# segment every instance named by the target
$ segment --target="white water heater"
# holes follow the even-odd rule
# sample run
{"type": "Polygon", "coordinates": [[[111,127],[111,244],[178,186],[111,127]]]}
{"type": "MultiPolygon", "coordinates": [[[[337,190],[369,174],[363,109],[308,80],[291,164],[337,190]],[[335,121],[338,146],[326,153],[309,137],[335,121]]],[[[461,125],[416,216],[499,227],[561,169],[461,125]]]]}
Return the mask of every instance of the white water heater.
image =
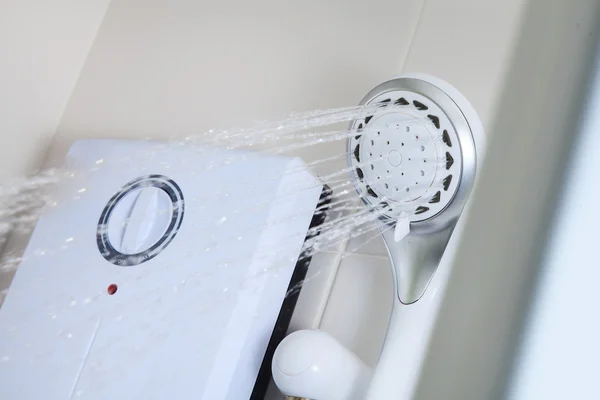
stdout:
{"type": "Polygon", "coordinates": [[[301,280],[309,264],[300,257],[307,234],[317,223],[323,186],[298,159],[260,155],[252,152],[199,148],[151,142],[92,140],[75,143],[66,158],[69,171],[56,187],[56,201],[39,221],[0,312],[0,398],[4,400],[129,399],[204,399],[208,400],[262,398],[270,377],[270,356],[285,332],[296,299],[286,296],[289,287],[301,280]]]}

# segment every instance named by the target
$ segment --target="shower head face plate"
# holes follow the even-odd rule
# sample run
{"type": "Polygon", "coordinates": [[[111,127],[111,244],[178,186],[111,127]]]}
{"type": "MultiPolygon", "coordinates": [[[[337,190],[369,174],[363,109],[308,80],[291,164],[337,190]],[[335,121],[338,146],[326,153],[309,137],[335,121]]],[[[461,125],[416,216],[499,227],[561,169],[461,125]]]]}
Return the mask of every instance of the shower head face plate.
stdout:
{"type": "Polygon", "coordinates": [[[352,122],[351,129],[357,132],[349,139],[349,152],[350,162],[355,178],[357,190],[366,204],[379,212],[383,219],[395,221],[401,212],[406,212],[411,222],[420,222],[434,217],[445,209],[452,201],[458,190],[463,167],[463,161],[459,137],[456,129],[449,117],[433,100],[418,92],[406,90],[388,90],[371,97],[364,105],[381,104],[381,108],[372,116],[352,122]]]}

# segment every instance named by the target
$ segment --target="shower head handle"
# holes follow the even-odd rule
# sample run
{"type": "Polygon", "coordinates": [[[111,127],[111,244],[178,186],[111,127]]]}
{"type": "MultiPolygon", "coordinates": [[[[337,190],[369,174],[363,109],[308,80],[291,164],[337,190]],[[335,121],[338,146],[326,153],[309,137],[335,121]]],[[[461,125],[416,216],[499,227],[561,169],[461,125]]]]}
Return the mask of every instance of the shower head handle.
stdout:
{"type": "Polygon", "coordinates": [[[419,300],[427,288],[436,270],[456,225],[456,219],[441,229],[428,234],[410,233],[398,243],[394,239],[394,231],[389,229],[381,231],[393,267],[392,272],[395,283],[396,295],[402,304],[411,304],[419,300]]]}

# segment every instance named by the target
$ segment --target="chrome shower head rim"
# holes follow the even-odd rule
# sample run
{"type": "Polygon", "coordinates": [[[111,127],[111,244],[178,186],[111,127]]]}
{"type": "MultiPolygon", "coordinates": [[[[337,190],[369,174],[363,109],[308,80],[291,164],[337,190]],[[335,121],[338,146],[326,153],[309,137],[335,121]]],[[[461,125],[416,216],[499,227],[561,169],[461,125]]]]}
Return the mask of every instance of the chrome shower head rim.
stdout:
{"type": "MultiPolygon", "coordinates": [[[[453,177],[455,185],[450,196],[446,198],[442,207],[429,213],[422,219],[411,220],[411,232],[415,234],[424,234],[437,231],[455,223],[461,212],[475,180],[475,173],[477,162],[473,133],[466,117],[452,97],[439,87],[423,79],[406,77],[388,80],[373,89],[360,101],[359,106],[366,106],[374,103],[376,99],[381,99],[383,95],[395,92],[405,92],[414,94],[428,100],[427,106],[435,105],[441,114],[436,122],[436,129],[443,130],[441,118],[447,123],[448,132],[458,142],[456,148],[460,152],[457,165],[459,175],[453,177]]],[[[361,179],[354,168],[353,147],[357,139],[353,136],[348,139],[348,163],[354,177],[354,185],[362,200],[366,205],[373,204],[365,197],[368,196],[361,184],[361,179]]],[[[384,214],[378,218],[385,224],[391,224],[395,223],[394,218],[384,214]]],[[[423,106],[409,102],[405,105],[408,110],[418,111],[417,106],[423,106]]],[[[350,123],[350,128],[355,130],[361,120],[357,120],[350,123]]]]}

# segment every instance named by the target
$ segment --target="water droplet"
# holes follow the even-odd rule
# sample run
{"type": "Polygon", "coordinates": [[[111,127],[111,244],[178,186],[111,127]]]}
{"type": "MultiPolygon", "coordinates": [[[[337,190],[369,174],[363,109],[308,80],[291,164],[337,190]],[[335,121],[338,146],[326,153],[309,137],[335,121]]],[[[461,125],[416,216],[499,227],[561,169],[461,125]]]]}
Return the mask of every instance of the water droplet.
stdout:
{"type": "Polygon", "coordinates": [[[218,224],[222,224],[227,221],[227,217],[226,216],[222,216],[218,223],[218,224]]]}
{"type": "Polygon", "coordinates": [[[74,241],[74,237],[70,237],[65,240],[66,242],[70,242],[74,241]]]}
{"type": "Polygon", "coordinates": [[[223,291],[224,293],[228,291],[228,288],[226,287],[227,288],[223,288],[223,291]]]}
{"type": "Polygon", "coordinates": [[[104,161],[104,159],[99,159],[94,163],[98,164],[102,164],[104,161]]]}
{"type": "Polygon", "coordinates": [[[77,301],[73,300],[70,302],[70,306],[73,307],[77,305],[77,301]]]}
{"type": "Polygon", "coordinates": [[[83,193],[87,191],[87,188],[80,188],[78,191],[78,193],[83,193]]]}
{"type": "Polygon", "coordinates": [[[238,240],[242,240],[242,236],[240,236],[236,239],[238,240]]]}
{"type": "Polygon", "coordinates": [[[72,333],[68,333],[67,336],[68,339],[71,339],[73,337],[72,333]]]}

